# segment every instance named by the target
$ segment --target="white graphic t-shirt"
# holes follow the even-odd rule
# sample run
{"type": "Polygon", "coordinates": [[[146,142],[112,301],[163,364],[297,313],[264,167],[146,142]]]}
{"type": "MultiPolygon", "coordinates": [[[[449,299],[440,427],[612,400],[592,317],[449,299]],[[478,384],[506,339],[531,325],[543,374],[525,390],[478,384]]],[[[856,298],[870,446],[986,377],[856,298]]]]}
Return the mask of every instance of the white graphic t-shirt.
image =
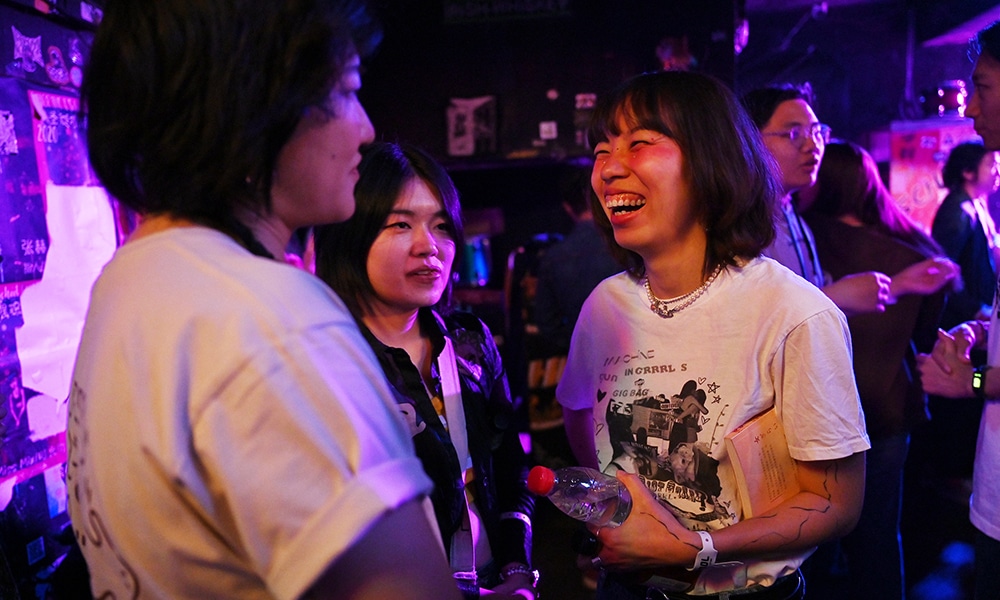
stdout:
{"type": "MultiPolygon", "coordinates": [[[[870,448],[853,374],[849,332],[843,314],[817,288],[769,258],[756,258],[739,268],[727,267],[696,302],[667,319],[652,312],[643,285],[624,273],[605,280],[587,299],[574,333],[566,367],[557,389],[557,398],[564,407],[578,410],[592,407],[599,466],[608,474],[622,469],[640,476],[658,499],[691,530],[717,530],[739,521],[741,513],[735,482],[725,448],[723,436],[773,405],[783,422],[791,455],[800,462],[843,458],[870,448]]],[[[699,594],[769,583],[799,567],[808,552],[773,561],[747,561],[740,566],[704,570],[692,593],[699,594]]]]}

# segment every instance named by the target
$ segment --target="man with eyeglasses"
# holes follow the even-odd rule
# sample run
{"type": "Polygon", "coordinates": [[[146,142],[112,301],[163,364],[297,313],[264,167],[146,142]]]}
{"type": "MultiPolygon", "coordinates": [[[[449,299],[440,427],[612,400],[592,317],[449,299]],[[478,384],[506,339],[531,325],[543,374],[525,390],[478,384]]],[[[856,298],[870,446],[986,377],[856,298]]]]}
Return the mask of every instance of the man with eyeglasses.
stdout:
{"type": "Polygon", "coordinates": [[[835,282],[828,281],[818,259],[811,231],[798,214],[792,196],[794,192],[812,186],[815,182],[825,146],[830,138],[830,128],[819,122],[811,106],[812,96],[810,87],[786,84],[756,89],[746,94],[742,101],[749,115],[761,132],[765,143],[778,164],[784,193],[776,220],[776,238],[764,254],[781,263],[817,286],[848,316],[872,312],[883,312],[890,299],[890,278],[882,272],[868,272],[848,275],[835,282]]]}

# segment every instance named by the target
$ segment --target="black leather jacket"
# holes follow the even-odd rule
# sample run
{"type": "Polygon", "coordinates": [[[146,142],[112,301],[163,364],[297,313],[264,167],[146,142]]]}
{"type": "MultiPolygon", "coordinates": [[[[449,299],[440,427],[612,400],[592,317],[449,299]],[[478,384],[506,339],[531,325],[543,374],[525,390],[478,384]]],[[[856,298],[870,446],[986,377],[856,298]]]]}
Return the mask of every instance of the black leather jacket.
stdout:
{"type": "MultiPolygon", "coordinates": [[[[434,356],[432,392],[440,398],[441,394],[437,360],[444,346],[444,335],[451,338],[455,351],[468,435],[469,452],[474,466],[473,496],[486,528],[495,564],[500,567],[512,562],[531,565],[531,529],[517,518],[501,518],[501,514],[514,512],[532,516],[535,497],[527,490],[526,481],[530,466],[514,426],[514,416],[506,376],[498,350],[487,326],[472,314],[456,311],[443,318],[431,309],[423,308],[419,314],[421,330],[431,336],[434,356]]],[[[360,322],[363,333],[374,350],[398,403],[411,405],[410,411],[416,414],[415,422],[410,424],[417,455],[435,485],[431,497],[445,548],[449,548],[452,535],[461,524],[464,509],[462,472],[450,436],[438,416],[417,369],[404,350],[385,346],[360,322]]]]}

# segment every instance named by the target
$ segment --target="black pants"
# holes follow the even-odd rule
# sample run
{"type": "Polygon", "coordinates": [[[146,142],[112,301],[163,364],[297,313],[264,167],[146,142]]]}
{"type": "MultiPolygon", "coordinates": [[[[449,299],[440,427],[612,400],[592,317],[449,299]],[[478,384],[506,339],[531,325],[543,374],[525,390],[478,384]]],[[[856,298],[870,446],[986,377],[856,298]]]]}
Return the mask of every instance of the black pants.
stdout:
{"type": "Polygon", "coordinates": [[[612,575],[602,577],[598,587],[597,600],[790,600],[802,600],[805,596],[805,581],[800,571],[778,579],[771,587],[741,590],[705,595],[692,595],[676,592],[668,592],[654,588],[638,585],[623,584],[612,575]]]}

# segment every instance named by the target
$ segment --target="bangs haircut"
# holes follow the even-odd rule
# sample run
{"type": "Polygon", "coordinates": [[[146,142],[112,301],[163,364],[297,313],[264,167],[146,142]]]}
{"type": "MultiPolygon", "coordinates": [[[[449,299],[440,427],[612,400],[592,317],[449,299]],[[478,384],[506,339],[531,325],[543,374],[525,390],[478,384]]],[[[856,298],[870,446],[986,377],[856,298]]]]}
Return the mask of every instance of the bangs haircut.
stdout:
{"type": "Polygon", "coordinates": [[[592,147],[612,136],[617,136],[629,131],[642,130],[655,131],[674,139],[670,114],[661,103],[661,99],[656,87],[656,82],[651,79],[637,80],[635,86],[621,86],[615,89],[601,102],[595,108],[588,133],[588,138],[592,147]],[[623,132],[618,121],[623,121],[628,130],[623,132]]]}
{"type": "MultiPolygon", "coordinates": [[[[719,79],[700,73],[677,71],[665,71],[638,75],[620,85],[598,101],[587,134],[592,147],[622,133],[619,121],[632,128],[656,131],[673,139],[680,148],[683,159],[683,174],[688,183],[698,220],[708,231],[708,245],[703,269],[706,275],[718,264],[737,265],[743,260],[758,256],[774,238],[773,211],[780,194],[776,166],[759,133],[732,92],[719,79]]],[[[613,230],[603,208],[604,199],[593,196],[592,201],[596,225],[608,240],[614,255],[634,277],[643,277],[645,269],[640,256],[614,242],[613,230]]]]}
{"type": "MultiPolygon", "coordinates": [[[[406,187],[416,181],[423,181],[440,201],[457,250],[464,248],[464,235],[458,191],[451,178],[440,164],[422,149],[413,145],[387,142],[377,142],[365,147],[359,169],[360,176],[355,188],[356,208],[353,216],[344,222],[317,227],[315,231],[316,274],[338,294],[355,316],[359,319],[371,310],[376,294],[367,271],[368,256],[371,248],[406,187]]],[[[444,314],[451,310],[453,279],[458,263],[457,255],[440,301],[432,308],[444,314]]]]}

